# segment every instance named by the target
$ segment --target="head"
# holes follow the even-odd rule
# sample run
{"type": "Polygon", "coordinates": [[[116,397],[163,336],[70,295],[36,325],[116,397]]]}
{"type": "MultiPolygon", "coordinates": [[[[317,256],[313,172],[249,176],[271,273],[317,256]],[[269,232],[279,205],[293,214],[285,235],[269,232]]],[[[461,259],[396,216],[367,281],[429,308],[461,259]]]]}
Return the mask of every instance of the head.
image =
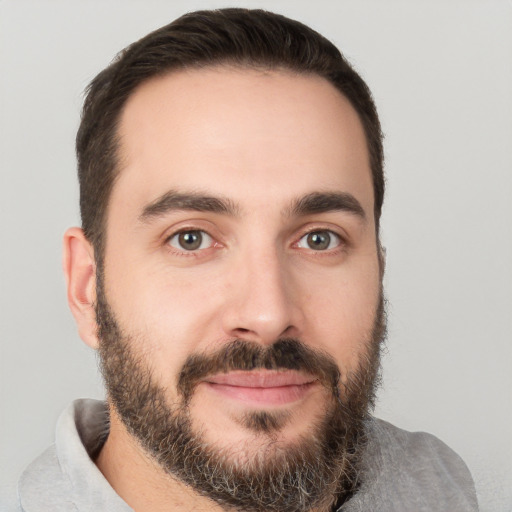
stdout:
{"type": "Polygon", "coordinates": [[[77,140],[83,230],[70,230],[66,237],[65,265],[70,300],[83,340],[99,350],[112,416],[163,470],[219,504],[247,510],[305,510],[328,506],[336,499],[349,496],[357,486],[360,457],[364,444],[364,425],[373,403],[379,363],[379,349],[385,329],[382,287],[382,263],[378,234],[384,187],[380,124],[367,86],[334,46],[317,33],[295,21],[263,11],[228,9],[188,14],[128,47],[89,87],[77,140]]]}

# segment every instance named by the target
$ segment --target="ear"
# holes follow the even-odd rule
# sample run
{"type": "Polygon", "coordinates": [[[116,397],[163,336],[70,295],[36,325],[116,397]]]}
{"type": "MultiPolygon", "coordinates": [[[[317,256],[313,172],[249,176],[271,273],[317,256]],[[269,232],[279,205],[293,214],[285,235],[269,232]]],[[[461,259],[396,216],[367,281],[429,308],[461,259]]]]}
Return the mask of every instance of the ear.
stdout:
{"type": "Polygon", "coordinates": [[[382,246],[380,239],[380,237],[377,241],[378,247],[378,254],[379,264],[380,276],[381,284],[383,279],[385,271],[386,263],[386,248],[382,246]]]}
{"type": "Polygon", "coordinates": [[[92,348],[97,349],[99,344],[97,334],[97,328],[94,305],[96,297],[96,268],[93,247],[85,237],[83,231],[79,228],[74,227],[67,230],[63,240],[63,269],[66,280],[68,303],[77,324],[79,334],[83,341],[92,348]]]}

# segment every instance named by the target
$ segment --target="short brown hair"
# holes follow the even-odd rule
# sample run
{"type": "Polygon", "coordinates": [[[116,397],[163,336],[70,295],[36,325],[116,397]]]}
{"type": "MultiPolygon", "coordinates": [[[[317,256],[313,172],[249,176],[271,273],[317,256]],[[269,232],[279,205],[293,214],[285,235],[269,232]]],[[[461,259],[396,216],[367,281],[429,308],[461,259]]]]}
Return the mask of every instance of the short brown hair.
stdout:
{"type": "Polygon", "coordinates": [[[149,34],[120,52],[111,64],[96,76],[88,88],[76,141],[80,190],[80,206],[83,229],[86,237],[94,245],[97,260],[101,261],[104,252],[106,215],[109,199],[117,173],[117,131],[120,115],[128,98],[141,83],[176,69],[197,68],[223,64],[270,69],[285,69],[304,74],[315,74],[328,80],[350,101],[362,121],[368,144],[375,200],[374,209],[377,235],[384,193],[382,133],[378,116],[369,88],[334,45],[320,34],[301,23],[267,11],[236,8],[208,11],[199,11],[186,14],[173,22],[149,34]]]}

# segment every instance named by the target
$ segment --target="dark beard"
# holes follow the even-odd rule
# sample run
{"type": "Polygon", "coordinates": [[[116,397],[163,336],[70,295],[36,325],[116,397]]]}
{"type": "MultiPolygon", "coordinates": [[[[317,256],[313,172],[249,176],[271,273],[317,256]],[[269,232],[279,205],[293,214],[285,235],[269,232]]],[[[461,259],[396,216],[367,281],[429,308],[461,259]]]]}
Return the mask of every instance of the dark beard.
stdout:
{"type": "Polygon", "coordinates": [[[100,361],[109,399],[128,430],[164,470],[191,487],[198,493],[229,509],[258,512],[305,512],[315,508],[328,511],[336,502],[338,506],[352,496],[359,486],[360,463],[365,444],[365,424],[373,407],[379,372],[381,342],[385,332],[384,301],[381,297],[371,339],[363,345],[364,357],[357,371],[341,380],[337,365],[329,355],[312,349],[295,339],[282,339],[267,347],[251,342],[235,340],[214,353],[192,355],[185,362],[178,378],[177,389],[181,400],[171,407],[166,400],[165,391],[154,380],[148,364],[133,353],[134,340],[122,332],[106,299],[101,278],[98,278],[96,312],[100,342],[100,361]],[[287,414],[262,411],[247,413],[242,421],[246,429],[260,435],[266,435],[268,440],[249,461],[239,462],[231,451],[208,444],[201,432],[194,432],[188,406],[196,386],[205,376],[233,370],[251,370],[257,368],[298,370],[315,376],[329,391],[330,398],[324,417],[313,423],[307,433],[294,442],[278,443],[273,436],[290,419],[287,414]]]}

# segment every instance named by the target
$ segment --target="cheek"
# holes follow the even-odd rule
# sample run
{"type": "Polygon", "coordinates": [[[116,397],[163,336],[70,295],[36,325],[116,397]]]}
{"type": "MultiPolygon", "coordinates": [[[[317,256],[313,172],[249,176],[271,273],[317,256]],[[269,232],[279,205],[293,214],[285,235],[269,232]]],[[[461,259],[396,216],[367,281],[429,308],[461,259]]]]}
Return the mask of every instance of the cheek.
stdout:
{"type": "MultiPolygon", "coordinates": [[[[165,272],[154,270],[147,273],[139,268],[139,272],[122,272],[121,267],[107,275],[107,297],[119,323],[135,342],[134,351],[146,360],[153,370],[155,379],[163,386],[173,389],[176,383],[176,379],[187,357],[198,349],[198,344],[206,336],[204,319],[207,315],[207,298],[197,299],[203,295],[191,282],[179,282],[176,278],[165,272]]],[[[133,264],[132,269],[138,266],[133,264]]]]}
{"type": "Polygon", "coordinates": [[[358,367],[360,361],[367,349],[368,344],[371,340],[376,317],[380,293],[380,282],[378,268],[374,270],[371,265],[357,273],[340,271],[337,275],[331,275],[323,289],[309,287],[308,299],[308,330],[311,338],[319,348],[324,350],[334,357],[342,373],[353,370],[358,367]]]}

